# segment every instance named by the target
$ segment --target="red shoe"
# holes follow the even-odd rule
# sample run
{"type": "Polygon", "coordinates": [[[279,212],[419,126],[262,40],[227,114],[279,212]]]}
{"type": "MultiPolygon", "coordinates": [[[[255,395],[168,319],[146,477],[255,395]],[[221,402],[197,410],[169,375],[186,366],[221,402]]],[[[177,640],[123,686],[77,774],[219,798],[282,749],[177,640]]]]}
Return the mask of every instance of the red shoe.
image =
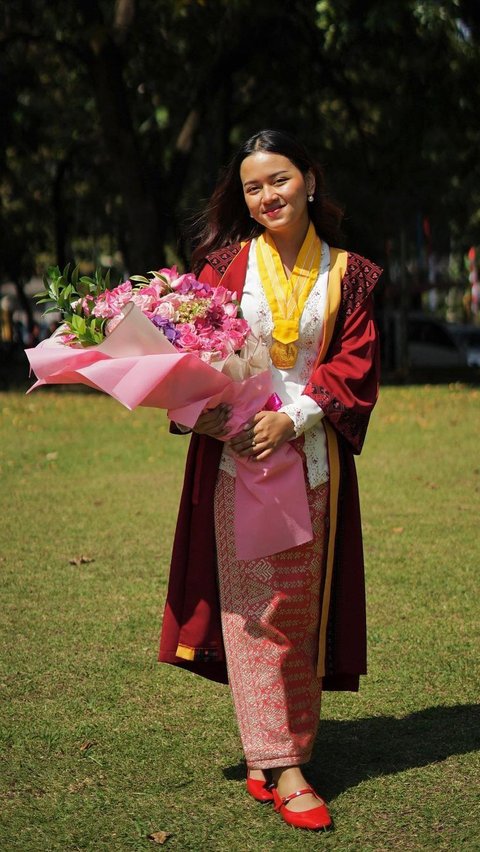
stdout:
{"type": "Polygon", "coordinates": [[[263,804],[274,802],[274,797],[272,791],[272,783],[265,780],[259,780],[251,779],[247,773],[246,786],[247,792],[257,801],[263,804]]]}
{"type": "Polygon", "coordinates": [[[288,824],[298,828],[302,828],[312,830],[327,830],[334,826],[325,803],[310,786],[297,791],[283,798],[278,793],[275,787],[272,789],[275,806],[275,811],[280,814],[284,821],[288,824]],[[287,809],[286,805],[292,800],[309,792],[319,800],[319,806],[306,811],[295,812],[287,809]]]}

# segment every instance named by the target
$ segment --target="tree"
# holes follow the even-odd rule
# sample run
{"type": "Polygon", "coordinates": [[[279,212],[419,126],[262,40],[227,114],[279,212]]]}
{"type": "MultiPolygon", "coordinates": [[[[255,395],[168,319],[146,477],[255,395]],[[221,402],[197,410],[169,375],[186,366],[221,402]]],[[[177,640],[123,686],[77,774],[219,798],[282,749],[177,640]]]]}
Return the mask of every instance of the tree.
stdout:
{"type": "Polygon", "coordinates": [[[119,250],[127,268],[139,271],[189,254],[181,226],[211,190],[219,168],[239,141],[263,126],[277,126],[298,133],[324,162],[334,194],[345,203],[348,245],[380,259],[402,231],[413,246],[418,217],[429,216],[437,245],[461,247],[478,239],[480,188],[478,157],[478,11],[474,3],[457,0],[321,0],[289,0],[285,3],[232,0],[89,0],[63,3],[61,15],[46,1],[11,0],[0,29],[0,104],[6,120],[2,129],[4,148],[0,189],[4,247],[0,276],[22,278],[47,259],[115,257],[119,250]]]}

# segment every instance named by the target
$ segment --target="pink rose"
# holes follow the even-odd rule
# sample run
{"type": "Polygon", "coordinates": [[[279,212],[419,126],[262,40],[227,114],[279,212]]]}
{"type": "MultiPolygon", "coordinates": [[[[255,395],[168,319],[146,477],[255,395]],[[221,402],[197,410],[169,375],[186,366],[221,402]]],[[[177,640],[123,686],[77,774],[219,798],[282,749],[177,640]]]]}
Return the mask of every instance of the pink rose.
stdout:
{"type": "Polygon", "coordinates": [[[91,313],[96,317],[107,319],[115,316],[119,313],[121,309],[113,302],[109,302],[105,297],[101,296],[98,299],[96,304],[91,313]]]}
{"type": "Polygon", "coordinates": [[[213,332],[214,328],[212,324],[209,319],[205,317],[195,319],[194,323],[197,333],[203,336],[211,337],[213,332]]]}
{"type": "Polygon", "coordinates": [[[243,334],[246,338],[250,330],[248,322],[242,318],[235,318],[235,326],[236,330],[243,334]]]}
{"type": "Polygon", "coordinates": [[[132,292],[132,286],[130,281],[127,281],[112,290],[107,290],[99,296],[92,311],[93,316],[110,319],[120,313],[122,308],[131,300],[132,292]]]}
{"type": "Polygon", "coordinates": [[[180,335],[179,339],[177,341],[177,346],[190,350],[195,350],[199,348],[199,341],[193,325],[189,323],[186,323],[178,328],[180,335]]]}
{"type": "Polygon", "coordinates": [[[128,279],[127,281],[119,285],[111,291],[104,291],[112,297],[114,297],[117,302],[123,305],[127,304],[128,301],[130,301],[132,290],[132,284],[128,279]]]}
{"type": "Polygon", "coordinates": [[[175,308],[172,302],[165,299],[160,302],[160,304],[154,309],[154,315],[164,319],[170,320],[174,320],[175,314],[175,308]]]}
{"type": "Polygon", "coordinates": [[[186,300],[180,295],[178,293],[172,292],[162,298],[161,303],[163,304],[167,303],[172,304],[175,310],[186,300]]]}
{"type": "Polygon", "coordinates": [[[224,305],[231,300],[232,293],[223,286],[219,286],[213,289],[212,300],[215,305],[224,305]]]}
{"type": "Polygon", "coordinates": [[[224,305],[224,311],[227,317],[236,317],[238,308],[238,306],[233,304],[232,302],[229,302],[224,305]]]}
{"type": "Polygon", "coordinates": [[[158,297],[156,292],[148,292],[152,288],[142,288],[142,289],[133,293],[131,297],[131,300],[142,312],[147,314],[153,311],[158,301],[158,297]]]}

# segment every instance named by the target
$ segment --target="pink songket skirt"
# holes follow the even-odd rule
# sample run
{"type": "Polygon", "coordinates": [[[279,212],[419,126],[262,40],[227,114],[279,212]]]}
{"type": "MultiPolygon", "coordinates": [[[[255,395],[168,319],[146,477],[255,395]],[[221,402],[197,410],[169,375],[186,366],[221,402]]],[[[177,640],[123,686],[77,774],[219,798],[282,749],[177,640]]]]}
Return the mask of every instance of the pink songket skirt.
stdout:
{"type": "Polygon", "coordinates": [[[215,527],[222,626],[229,678],[245,757],[249,768],[268,768],[301,764],[310,759],[319,721],[322,682],[316,674],[320,606],[327,536],[326,529],[329,490],[328,483],[307,491],[313,530],[313,541],[267,557],[249,561],[236,559],[234,529],[235,479],[220,469],[215,492],[215,527]]]}

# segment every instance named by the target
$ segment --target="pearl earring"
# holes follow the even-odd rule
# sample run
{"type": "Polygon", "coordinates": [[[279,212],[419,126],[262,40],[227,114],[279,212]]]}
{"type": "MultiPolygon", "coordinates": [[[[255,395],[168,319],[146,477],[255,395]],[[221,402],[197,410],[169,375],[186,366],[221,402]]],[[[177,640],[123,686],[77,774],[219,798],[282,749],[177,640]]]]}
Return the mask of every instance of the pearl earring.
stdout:
{"type": "Polygon", "coordinates": [[[310,203],[314,201],[314,195],[312,194],[310,194],[307,197],[309,203],[310,201],[310,203]]]}

